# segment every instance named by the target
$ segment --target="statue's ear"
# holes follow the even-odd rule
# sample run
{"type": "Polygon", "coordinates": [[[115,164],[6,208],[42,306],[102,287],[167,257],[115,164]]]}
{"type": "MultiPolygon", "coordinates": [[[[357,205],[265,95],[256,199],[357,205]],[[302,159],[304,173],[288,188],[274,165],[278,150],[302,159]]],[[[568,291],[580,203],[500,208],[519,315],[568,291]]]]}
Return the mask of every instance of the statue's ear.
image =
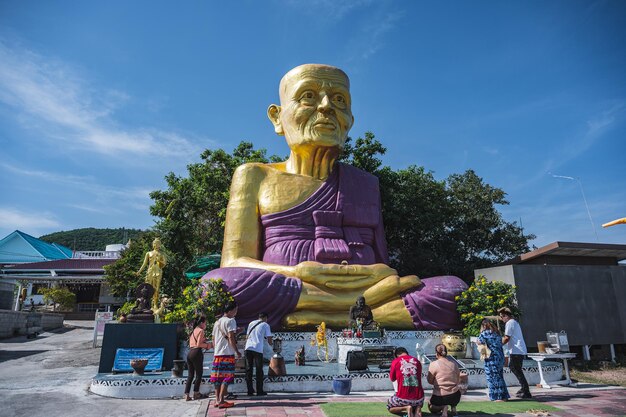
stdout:
{"type": "Polygon", "coordinates": [[[280,120],[281,106],[273,104],[268,107],[267,113],[268,117],[274,126],[275,132],[279,135],[284,135],[284,131],[280,120]]]}

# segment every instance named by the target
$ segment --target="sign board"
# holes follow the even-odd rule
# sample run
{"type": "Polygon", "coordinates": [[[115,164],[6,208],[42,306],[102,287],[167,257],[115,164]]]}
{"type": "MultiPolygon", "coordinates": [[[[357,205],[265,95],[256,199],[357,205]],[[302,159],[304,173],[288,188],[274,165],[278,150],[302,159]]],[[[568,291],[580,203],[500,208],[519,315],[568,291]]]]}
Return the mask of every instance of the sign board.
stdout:
{"type": "Polygon", "coordinates": [[[95,321],[93,339],[93,348],[97,347],[97,342],[98,336],[103,336],[104,332],[105,324],[114,320],[113,312],[109,311],[99,312],[101,311],[96,311],[95,316],[95,321]]]}
{"type": "Polygon", "coordinates": [[[394,346],[364,346],[363,349],[367,354],[367,360],[368,364],[386,365],[390,365],[395,358],[394,353],[394,346]]]}
{"type": "Polygon", "coordinates": [[[129,362],[134,359],[147,359],[148,363],[145,368],[145,371],[161,371],[163,362],[164,348],[118,348],[115,357],[112,372],[123,372],[127,371],[132,372],[133,370],[129,362]]]}

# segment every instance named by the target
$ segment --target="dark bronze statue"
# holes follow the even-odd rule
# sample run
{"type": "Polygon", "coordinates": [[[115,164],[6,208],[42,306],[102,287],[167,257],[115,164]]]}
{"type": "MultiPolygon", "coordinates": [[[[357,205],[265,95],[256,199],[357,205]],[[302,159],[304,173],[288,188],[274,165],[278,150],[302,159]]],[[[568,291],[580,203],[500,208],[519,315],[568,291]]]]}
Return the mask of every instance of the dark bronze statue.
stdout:
{"type": "Polygon", "coordinates": [[[128,322],[154,322],[154,314],[151,308],[151,300],[155,290],[154,290],[153,286],[147,283],[142,283],[137,287],[136,292],[137,299],[136,300],[135,305],[132,309],[126,320],[128,322]]]}
{"type": "Polygon", "coordinates": [[[373,319],[373,315],[370,307],[366,304],[364,296],[359,296],[357,300],[355,305],[351,306],[350,311],[350,324],[355,327],[360,327],[364,329],[372,328],[376,327],[376,323],[373,319]]]}

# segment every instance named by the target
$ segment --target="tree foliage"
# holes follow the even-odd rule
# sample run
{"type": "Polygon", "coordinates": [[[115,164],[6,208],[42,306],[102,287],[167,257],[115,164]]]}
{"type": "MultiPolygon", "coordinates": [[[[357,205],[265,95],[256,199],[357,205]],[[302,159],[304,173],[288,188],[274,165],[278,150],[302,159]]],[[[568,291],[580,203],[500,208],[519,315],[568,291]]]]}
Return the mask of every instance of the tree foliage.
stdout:
{"type": "Polygon", "coordinates": [[[107,244],[125,244],[131,239],[135,239],[142,231],[138,229],[119,228],[115,229],[82,228],[66,231],[62,231],[49,234],[40,237],[39,239],[49,243],[57,243],[77,251],[104,251],[107,244]]]}
{"type": "Polygon", "coordinates": [[[183,291],[182,295],[174,305],[171,311],[165,315],[164,321],[169,323],[176,322],[180,322],[185,323],[185,329],[188,336],[193,330],[193,322],[198,316],[203,315],[206,317],[206,329],[208,339],[214,324],[223,313],[224,308],[227,303],[234,300],[232,296],[226,289],[221,279],[207,281],[191,280],[188,285],[183,291]]]}
{"type": "Polygon", "coordinates": [[[71,311],[76,303],[76,295],[68,289],[64,287],[55,287],[47,288],[43,287],[39,288],[38,292],[43,295],[43,299],[46,304],[51,303],[53,304],[53,311],[56,311],[57,304],[61,310],[67,310],[71,311]]]}

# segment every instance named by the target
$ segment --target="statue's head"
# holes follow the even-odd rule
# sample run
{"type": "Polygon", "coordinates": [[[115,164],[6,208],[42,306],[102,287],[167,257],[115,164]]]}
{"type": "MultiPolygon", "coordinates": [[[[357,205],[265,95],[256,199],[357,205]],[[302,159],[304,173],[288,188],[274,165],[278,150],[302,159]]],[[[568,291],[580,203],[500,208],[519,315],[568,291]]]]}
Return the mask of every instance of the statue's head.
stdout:
{"type": "Polygon", "coordinates": [[[155,238],[153,241],[153,249],[155,249],[157,250],[161,248],[161,242],[159,238],[155,238]]]}
{"type": "Polygon", "coordinates": [[[362,307],[366,305],[366,304],[364,296],[359,296],[356,302],[357,306],[362,307]]]}
{"type": "Polygon", "coordinates": [[[280,105],[272,104],[268,109],[268,116],[273,124],[277,134],[284,135],[290,148],[295,149],[299,147],[334,147],[343,148],[348,133],[353,124],[354,120],[351,110],[351,100],[348,77],[341,69],[327,65],[317,64],[305,64],[290,70],[282,79],[279,87],[280,105]]]}

